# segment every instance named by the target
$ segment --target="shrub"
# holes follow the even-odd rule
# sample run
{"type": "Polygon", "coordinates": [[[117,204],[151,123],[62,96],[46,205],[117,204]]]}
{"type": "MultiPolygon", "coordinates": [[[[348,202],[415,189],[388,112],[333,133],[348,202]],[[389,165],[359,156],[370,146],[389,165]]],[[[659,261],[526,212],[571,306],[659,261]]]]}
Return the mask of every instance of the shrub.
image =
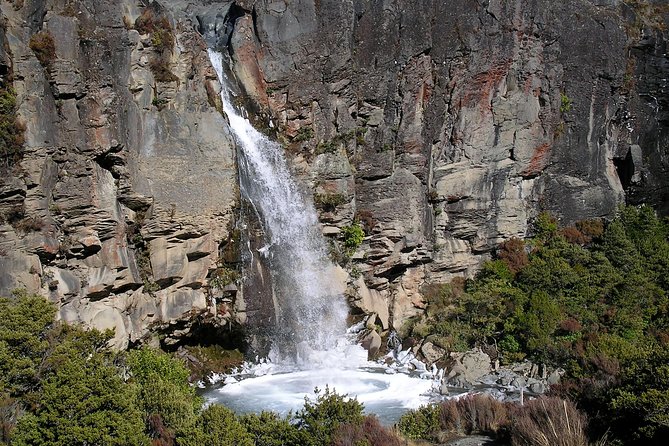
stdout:
{"type": "Polygon", "coordinates": [[[155,415],[159,415],[165,426],[177,434],[191,427],[202,404],[201,398],[197,396],[194,389],[188,384],[189,371],[181,362],[162,352],[146,348],[129,352],[127,361],[134,383],[138,386],[139,404],[145,415],[146,420],[155,415]]]}
{"type": "Polygon", "coordinates": [[[378,221],[373,215],[371,211],[367,210],[359,210],[356,214],[355,220],[360,222],[364,230],[365,234],[371,234],[374,227],[377,225],[378,221]]]}
{"type": "Polygon", "coordinates": [[[305,127],[300,127],[292,141],[298,142],[302,142],[310,140],[314,135],[314,131],[312,127],[310,126],[303,126],[305,127]]]}
{"type": "Polygon", "coordinates": [[[170,63],[169,56],[164,54],[160,54],[152,57],[149,62],[149,65],[154,77],[157,82],[174,82],[179,80],[177,76],[171,71],[170,67],[170,63]]]}
{"type": "Polygon", "coordinates": [[[9,444],[11,437],[21,410],[20,406],[17,400],[4,393],[0,393],[0,444],[9,444]]]}
{"type": "Polygon", "coordinates": [[[562,113],[566,113],[572,110],[572,99],[567,96],[566,94],[562,93],[561,92],[560,99],[560,112],[562,113]]]}
{"type": "Polygon", "coordinates": [[[405,436],[411,439],[420,439],[431,440],[440,432],[441,428],[440,422],[441,416],[441,409],[436,405],[422,406],[418,409],[407,412],[401,417],[397,424],[398,430],[405,436]]]}
{"type": "Polygon", "coordinates": [[[248,414],[243,416],[240,421],[245,428],[249,433],[255,442],[255,446],[301,446],[303,442],[303,433],[298,430],[297,426],[290,422],[290,418],[283,418],[275,413],[262,411],[260,414],[248,414]]]}
{"type": "Polygon", "coordinates": [[[497,251],[497,257],[501,260],[505,262],[511,272],[515,274],[529,263],[528,255],[525,249],[525,243],[519,238],[514,237],[509,240],[502,243],[497,251]]]}
{"type": "Polygon", "coordinates": [[[204,346],[186,347],[188,361],[187,366],[191,372],[191,375],[195,380],[204,379],[211,373],[225,373],[230,372],[232,368],[240,366],[243,361],[243,354],[237,350],[227,350],[218,345],[211,345],[209,346],[204,346]]]}
{"type": "Polygon", "coordinates": [[[14,90],[10,88],[0,88],[0,162],[6,167],[10,167],[15,164],[22,158],[23,152],[25,125],[19,122],[16,115],[17,111],[16,96],[14,90]]]}
{"type": "Polygon", "coordinates": [[[590,239],[578,229],[575,227],[571,226],[561,229],[560,234],[570,243],[580,245],[584,245],[590,241],[590,239]]]}
{"type": "Polygon", "coordinates": [[[22,394],[36,387],[38,382],[40,365],[49,347],[49,343],[46,339],[47,333],[51,329],[56,312],[54,305],[39,296],[32,296],[20,291],[13,299],[0,298],[0,388],[14,396],[22,394]]]}
{"type": "Polygon", "coordinates": [[[29,42],[29,46],[34,53],[41,64],[46,68],[50,68],[56,57],[55,44],[54,38],[48,30],[44,30],[32,35],[29,42]]]}
{"type": "Polygon", "coordinates": [[[512,446],[587,446],[588,442],[585,434],[586,418],[571,402],[557,398],[542,397],[538,399],[530,401],[514,414],[511,430],[512,446]]]}
{"type": "Polygon", "coordinates": [[[508,405],[499,401],[488,395],[476,394],[457,399],[447,400],[441,403],[423,407],[415,411],[410,412],[401,418],[398,427],[400,431],[409,438],[430,440],[442,442],[451,438],[474,434],[483,434],[493,436],[500,434],[509,426],[508,405]]]}
{"type": "Polygon", "coordinates": [[[318,155],[326,153],[333,153],[337,151],[338,145],[336,141],[328,140],[327,141],[323,141],[319,142],[315,149],[315,155],[318,155]]]}
{"type": "Polygon", "coordinates": [[[178,81],[178,77],[170,70],[170,57],[174,49],[175,41],[174,31],[170,22],[166,16],[159,14],[148,6],[136,20],[134,27],[141,34],[150,34],[151,38],[151,43],[156,54],[150,58],[149,65],[154,77],[157,82],[171,82],[178,81]]]}
{"type": "Polygon", "coordinates": [[[539,214],[536,219],[534,223],[534,229],[538,238],[545,239],[555,235],[558,229],[557,219],[549,213],[544,211],[539,214]]]}
{"type": "Polygon", "coordinates": [[[336,193],[331,194],[314,194],[314,203],[317,208],[321,209],[326,212],[334,212],[337,207],[348,202],[348,197],[344,194],[336,193]]]}
{"type": "Polygon", "coordinates": [[[23,328],[15,331],[14,336],[27,332],[21,349],[12,355],[20,366],[25,364],[25,352],[30,351],[36,373],[32,378],[31,386],[25,387],[16,386],[22,381],[16,374],[9,374],[10,384],[28,412],[20,418],[13,434],[12,444],[17,446],[43,444],[58,446],[92,444],[119,445],[147,445],[149,440],[145,434],[141,412],[137,409],[134,388],[125,383],[120,370],[114,364],[114,355],[107,346],[113,332],[84,331],[79,328],[55,323],[44,330],[47,315],[54,313],[43,311],[45,305],[53,309],[52,305],[38,297],[19,296],[19,315],[10,316],[9,324],[22,324],[23,328]],[[38,313],[37,320],[18,316],[26,311],[20,309],[27,304],[33,307],[29,311],[38,313]]]}
{"type": "Polygon", "coordinates": [[[366,416],[361,424],[348,423],[340,425],[334,436],[333,442],[333,446],[403,446],[402,441],[389,429],[382,426],[376,416],[366,416]]]}
{"type": "Polygon", "coordinates": [[[583,220],[576,222],[575,226],[588,240],[588,242],[594,239],[601,237],[604,231],[604,226],[602,220],[598,219],[592,219],[588,220],[583,220]]]}
{"type": "Polygon", "coordinates": [[[171,27],[168,21],[165,19],[165,25],[157,28],[151,35],[151,39],[152,45],[156,51],[162,53],[166,51],[172,52],[174,47],[175,42],[171,27]]]}
{"type": "Polygon", "coordinates": [[[61,358],[56,369],[45,379],[41,390],[36,396],[36,408],[34,413],[27,414],[19,420],[12,444],[18,446],[45,444],[56,446],[99,444],[115,446],[147,445],[148,439],[145,433],[140,411],[134,405],[134,393],[132,387],[125,385],[117,369],[105,363],[102,356],[94,355],[89,358],[80,358],[67,354],[61,358]]]}
{"type": "Polygon", "coordinates": [[[177,442],[179,446],[254,446],[255,444],[252,437],[237,419],[232,411],[220,405],[214,404],[206,408],[198,418],[195,426],[185,431],[182,435],[177,438],[177,442]]]}
{"type": "Polygon", "coordinates": [[[315,389],[316,401],[305,398],[304,408],[295,415],[296,426],[305,433],[304,446],[320,446],[330,444],[334,434],[341,424],[350,423],[360,425],[363,420],[363,405],[355,399],[339,395],[327,387],[323,393],[317,388],[315,389]]]}
{"type": "Polygon", "coordinates": [[[222,266],[214,270],[211,274],[209,282],[210,286],[215,288],[222,289],[227,286],[234,283],[241,278],[238,271],[230,267],[222,266]]]}
{"type": "Polygon", "coordinates": [[[344,246],[346,247],[349,252],[354,252],[360,245],[363,241],[365,236],[362,226],[356,221],[350,225],[343,227],[341,232],[343,239],[344,246]]]}
{"type": "Polygon", "coordinates": [[[40,231],[45,225],[44,221],[41,218],[33,216],[34,217],[26,217],[20,220],[13,225],[16,230],[26,233],[31,232],[40,231]]]}
{"type": "Polygon", "coordinates": [[[508,415],[507,406],[501,402],[488,395],[478,394],[466,396],[455,401],[448,401],[441,404],[441,426],[443,430],[461,428],[462,432],[468,435],[475,433],[494,435],[508,424],[508,415]],[[457,412],[459,419],[449,419],[448,415],[457,412]]]}

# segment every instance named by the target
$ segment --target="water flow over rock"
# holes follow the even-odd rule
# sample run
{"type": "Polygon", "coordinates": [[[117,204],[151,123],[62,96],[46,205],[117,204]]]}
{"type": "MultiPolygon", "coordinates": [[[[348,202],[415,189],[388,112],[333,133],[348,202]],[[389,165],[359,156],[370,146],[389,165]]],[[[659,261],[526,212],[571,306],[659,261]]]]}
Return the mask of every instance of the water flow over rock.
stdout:
{"type": "Polygon", "coordinates": [[[233,106],[230,96],[221,53],[209,49],[209,55],[223,88],[221,94],[223,105],[239,148],[240,181],[242,194],[252,203],[259,215],[266,233],[268,246],[262,254],[268,256],[272,272],[275,308],[277,316],[273,345],[273,353],[279,361],[293,359],[307,363],[312,350],[329,350],[345,334],[347,307],[336,279],[335,268],[329,259],[313,204],[292,177],[283,154],[283,147],[259,132],[233,106]]]}

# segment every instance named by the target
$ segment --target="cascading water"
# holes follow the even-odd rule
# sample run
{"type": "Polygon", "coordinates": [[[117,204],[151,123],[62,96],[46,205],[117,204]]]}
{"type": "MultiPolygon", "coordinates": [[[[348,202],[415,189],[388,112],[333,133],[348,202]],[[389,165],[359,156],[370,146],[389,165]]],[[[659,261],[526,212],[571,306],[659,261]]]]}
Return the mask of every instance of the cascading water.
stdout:
{"type": "MultiPolygon", "coordinates": [[[[271,361],[249,366],[238,374],[225,377],[225,386],[204,394],[210,401],[222,403],[239,412],[273,410],[282,413],[300,408],[306,395],[311,394],[315,387],[323,388],[328,385],[340,393],[356,396],[370,412],[376,413],[383,421],[392,422],[405,410],[427,402],[426,394],[432,386],[431,381],[399,373],[394,369],[367,362],[367,352],[346,337],[347,306],[336,278],[336,268],[329,259],[313,204],[291,176],[281,146],[254,129],[250,122],[233,108],[221,53],[209,49],[209,55],[223,88],[221,99],[239,148],[240,184],[242,194],[255,208],[261,219],[268,243],[262,251],[269,259],[273,285],[276,326],[272,339],[271,361]]],[[[407,361],[414,357],[405,353],[407,361]]],[[[431,374],[423,369],[423,375],[431,374]]]]}
{"type": "Polygon", "coordinates": [[[223,67],[223,57],[220,53],[210,50],[209,56],[223,86],[221,95],[225,112],[229,119],[231,128],[240,147],[239,161],[241,190],[246,199],[254,205],[260,216],[268,240],[268,246],[264,253],[269,259],[275,298],[276,328],[273,338],[273,353],[283,360],[294,359],[307,363],[310,350],[330,350],[346,331],[347,306],[341,293],[341,287],[335,280],[336,275],[334,266],[327,256],[327,250],[320,231],[316,212],[313,205],[302,192],[290,173],[280,145],[259,132],[235,110],[230,99],[223,67]]]}

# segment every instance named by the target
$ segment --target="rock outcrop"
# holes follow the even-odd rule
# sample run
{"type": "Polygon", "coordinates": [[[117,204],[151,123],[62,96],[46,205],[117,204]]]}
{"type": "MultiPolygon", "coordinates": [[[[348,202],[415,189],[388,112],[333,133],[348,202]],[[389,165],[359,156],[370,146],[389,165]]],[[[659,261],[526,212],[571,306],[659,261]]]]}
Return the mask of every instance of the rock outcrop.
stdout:
{"type": "Polygon", "coordinates": [[[667,213],[667,106],[664,92],[668,71],[665,25],[669,11],[664,3],[590,0],[548,1],[372,1],[244,1],[229,2],[232,13],[222,20],[218,3],[197,11],[202,30],[226,29],[217,42],[228,49],[237,75],[262,116],[275,125],[305,182],[312,186],[326,236],[338,239],[341,228],[356,219],[364,225],[368,237],[352,258],[352,270],[363,275],[351,280],[351,303],[366,313],[375,313],[384,321],[379,305],[388,305],[390,325],[396,328],[425,307],[420,288],[425,282],[444,282],[459,274],[471,275],[500,241],[529,235],[528,221],[545,209],[566,222],[612,215],[621,202],[651,202],[667,213]]]}
{"type": "Polygon", "coordinates": [[[501,240],[529,235],[528,223],[540,210],[548,210],[565,222],[612,215],[620,202],[652,202],[662,213],[668,213],[669,115],[666,90],[669,73],[665,27],[669,14],[665,1],[583,0],[378,1],[374,0],[227,0],[121,1],[17,0],[0,3],[6,24],[0,31],[0,75],[11,70],[26,141],[23,159],[0,183],[0,269],[0,293],[22,286],[59,302],[61,318],[101,328],[115,327],[118,347],[161,333],[166,343],[178,342],[200,319],[245,320],[244,307],[232,283],[215,290],[208,278],[228,277],[218,255],[235,243],[234,214],[238,198],[234,148],[217,93],[220,88],[207,58],[205,42],[229,52],[234,75],[253,104],[253,116],[285,144],[296,173],[313,192],[326,236],[341,242],[344,227],[357,220],[367,232],[363,244],[339,259],[351,271],[348,294],[351,304],[361,313],[375,315],[373,323],[383,331],[398,327],[425,308],[421,286],[473,273],[501,240]],[[30,41],[37,35],[54,40],[54,55],[30,41]]]}
{"type": "Polygon", "coordinates": [[[226,121],[214,103],[220,86],[209,62],[203,39],[183,17],[175,16],[156,3],[129,1],[106,1],[29,0],[1,3],[6,22],[2,40],[12,61],[19,116],[25,124],[24,158],[1,181],[3,215],[18,214],[0,226],[0,245],[5,254],[0,257],[0,293],[5,294],[18,287],[43,294],[60,306],[59,318],[101,329],[116,329],[115,343],[118,348],[159,335],[165,345],[186,337],[192,325],[206,320],[222,326],[230,322],[231,314],[220,310],[233,305],[231,293],[224,295],[208,285],[208,278],[220,266],[219,253],[231,240],[238,195],[235,152],[226,121]],[[42,59],[36,34],[52,44],[55,52],[42,59]]]}

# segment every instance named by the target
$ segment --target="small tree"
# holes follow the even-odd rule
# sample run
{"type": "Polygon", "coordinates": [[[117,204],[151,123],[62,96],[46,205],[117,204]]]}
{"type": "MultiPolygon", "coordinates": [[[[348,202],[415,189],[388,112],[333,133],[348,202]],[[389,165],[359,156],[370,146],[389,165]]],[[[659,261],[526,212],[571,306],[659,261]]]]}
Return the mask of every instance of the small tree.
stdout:
{"type": "Polygon", "coordinates": [[[316,446],[329,445],[336,429],[343,423],[361,424],[363,420],[363,405],[355,399],[340,395],[326,387],[323,394],[317,387],[315,390],[316,398],[315,402],[305,397],[305,403],[303,409],[298,412],[295,417],[296,425],[306,433],[304,440],[304,446],[316,446]]]}

